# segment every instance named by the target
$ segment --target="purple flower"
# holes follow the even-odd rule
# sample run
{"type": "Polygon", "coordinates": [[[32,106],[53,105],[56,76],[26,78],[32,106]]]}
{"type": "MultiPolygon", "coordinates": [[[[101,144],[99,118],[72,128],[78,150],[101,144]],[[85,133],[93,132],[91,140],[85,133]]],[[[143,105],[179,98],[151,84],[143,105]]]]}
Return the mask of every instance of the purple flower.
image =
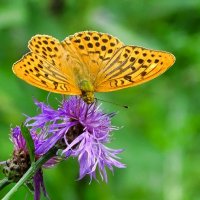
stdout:
{"type": "MultiPolygon", "coordinates": [[[[11,129],[11,141],[13,142],[14,146],[14,151],[22,151],[22,150],[28,154],[28,150],[26,146],[26,142],[21,132],[21,130],[19,126],[15,126],[17,127],[11,129]]],[[[31,129],[30,133],[34,143],[35,150],[35,154],[36,158],[38,158],[42,155],[37,154],[37,149],[45,143],[45,135],[41,134],[36,134],[36,132],[32,130],[31,129]]],[[[61,160],[56,157],[53,157],[44,164],[43,167],[48,168],[52,167],[61,160]]]]}
{"type": "Polygon", "coordinates": [[[96,103],[87,105],[81,98],[73,96],[68,100],[64,100],[56,110],[49,106],[41,102],[34,102],[41,109],[41,113],[33,117],[27,117],[26,124],[32,131],[36,131],[43,139],[43,143],[36,150],[36,155],[43,155],[51,148],[55,145],[62,144],[62,153],[67,158],[70,156],[77,157],[80,164],[79,179],[83,178],[85,175],[89,175],[92,181],[92,178],[96,179],[96,170],[97,168],[103,181],[107,181],[106,166],[113,172],[113,167],[123,168],[126,166],[117,160],[120,158],[116,156],[123,150],[115,150],[107,147],[104,145],[110,142],[110,132],[117,129],[111,125],[111,118],[115,114],[104,114],[96,103]]]}
{"type": "Polygon", "coordinates": [[[26,147],[26,142],[21,133],[21,130],[19,126],[15,126],[17,127],[11,129],[11,140],[14,145],[14,151],[16,151],[23,150],[27,152],[28,151],[26,147]]]}
{"type": "MultiPolygon", "coordinates": [[[[7,168],[9,168],[9,166],[13,166],[14,163],[17,166],[13,168],[15,169],[16,167],[17,173],[17,180],[14,180],[17,182],[23,175],[28,169],[31,165],[27,147],[26,146],[26,142],[22,135],[21,130],[19,126],[17,126],[11,130],[11,140],[14,144],[14,148],[13,159],[8,162],[7,164],[7,168]]],[[[43,180],[42,170],[41,169],[36,172],[36,173],[33,178],[35,192],[34,197],[35,200],[39,200],[40,198],[40,191],[42,188],[43,193],[47,198],[48,196],[46,192],[43,180]]],[[[42,135],[37,135],[35,132],[31,131],[30,133],[34,142],[35,151],[41,145],[42,145],[45,140],[42,137],[42,135]]],[[[42,166],[45,167],[51,167],[57,163],[59,161],[55,158],[52,158],[42,166]]],[[[39,155],[35,154],[36,157],[39,158],[39,155]]],[[[14,173],[14,177],[16,178],[16,173],[14,173]]]]}
{"type": "Polygon", "coordinates": [[[34,200],[40,200],[40,192],[42,188],[43,193],[46,198],[48,198],[48,195],[45,188],[43,178],[42,170],[40,170],[42,169],[38,170],[35,174],[33,179],[35,192],[34,200]]]}

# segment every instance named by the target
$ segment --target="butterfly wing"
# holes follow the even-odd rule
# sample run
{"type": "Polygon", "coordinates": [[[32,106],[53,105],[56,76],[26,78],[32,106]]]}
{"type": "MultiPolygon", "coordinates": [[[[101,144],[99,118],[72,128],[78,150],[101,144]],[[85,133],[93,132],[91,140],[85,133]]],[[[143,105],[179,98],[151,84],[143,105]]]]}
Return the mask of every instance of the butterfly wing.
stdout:
{"type": "Polygon", "coordinates": [[[13,71],[17,76],[30,84],[48,91],[65,94],[74,95],[81,95],[83,91],[86,92],[105,92],[117,90],[137,85],[153,79],[168,69],[175,61],[175,57],[168,52],[156,51],[135,46],[126,46],[116,38],[108,34],[91,31],[83,31],[68,37],[61,42],[54,38],[46,35],[37,35],[32,38],[29,43],[29,48],[31,51],[20,60],[13,65],[13,71]],[[90,90],[81,89],[81,81],[85,81],[85,79],[90,90]]]}
{"type": "Polygon", "coordinates": [[[118,50],[114,55],[108,62],[100,71],[97,76],[97,84],[95,90],[97,92],[104,92],[113,91],[133,86],[141,84],[150,80],[160,75],[166,71],[170,66],[172,66],[175,61],[175,57],[171,53],[146,49],[141,47],[133,46],[124,46],[118,50]]]}
{"type": "Polygon", "coordinates": [[[29,49],[32,51],[27,54],[20,60],[13,65],[13,72],[20,78],[32,85],[51,92],[66,94],[73,94],[71,95],[81,94],[81,92],[76,84],[73,73],[72,72],[67,61],[69,56],[67,51],[66,53],[62,46],[58,40],[50,36],[44,35],[35,35],[29,42],[29,49]]]}
{"type": "Polygon", "coordinates": [[[107,62],[111,59],[117,50],[123,46],[123,43],[121,42],[116,38],[108,34],[101,33],[93,31],[85,31],[74,34],[68,37],[64,40],[62,41],[62,45],[66,51],[70,52],[72,59],[75,63],[72,65],[77,67],[80,68],[73,71],[75,71],[79,70],[79,74],[82,74],[77,78],[80,79],[89,79],[90,82],[95,86],[96,81],[95,80],[98,74],[102,67],[104,67],[107,62]]]}

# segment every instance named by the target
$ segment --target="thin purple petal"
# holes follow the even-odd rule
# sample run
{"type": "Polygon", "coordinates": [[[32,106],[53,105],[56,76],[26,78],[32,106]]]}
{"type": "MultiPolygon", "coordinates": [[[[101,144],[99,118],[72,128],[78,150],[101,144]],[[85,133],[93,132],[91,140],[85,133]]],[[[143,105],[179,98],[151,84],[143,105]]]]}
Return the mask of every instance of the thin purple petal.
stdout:
{"type": "Polygon", "coordinates": [[[43,175],[41,170],[38,170],[35,174],[33,179],[34,183],[34,189],[35,191],[34,196],[34,200],[40,200],[41,192],[41,188],[42,190],[42,191],[45,197],[49,199],[48,196],[48,195],[45,188],[43,179],[43,175]]]}

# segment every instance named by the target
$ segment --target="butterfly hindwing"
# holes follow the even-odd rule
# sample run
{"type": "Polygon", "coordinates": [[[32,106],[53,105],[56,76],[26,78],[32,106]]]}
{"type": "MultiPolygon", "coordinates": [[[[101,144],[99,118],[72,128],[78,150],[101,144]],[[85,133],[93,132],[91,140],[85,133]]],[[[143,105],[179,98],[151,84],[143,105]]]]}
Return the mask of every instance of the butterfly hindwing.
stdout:
{"type": "Polygon", "coordinates": [[[172,66],[175,61],[175,57],[171,54],[167,52],[157,51],[135,46],[124,46],[116,52],[116,54],[112,57],[104,68],[102,68],[97,78],[98,84],[97,82],[96,92],[104,92],[117,90],[137,85],[143,83],[152,79],[158,76],[163,73],[171,66],[172,66]]]}
{"type": "Polygon", "coordinates": [[[67,94],[80,94],[80,90],[75,88],[69,81],[63,73],[53,65],[48,62],[42,57],[32,52],[31,52],[27,54],[20,60],[13,65],[13,70],[16,75],[20,78],[32,85],[48,91],[51,91],[56,93],[67,94]]]}

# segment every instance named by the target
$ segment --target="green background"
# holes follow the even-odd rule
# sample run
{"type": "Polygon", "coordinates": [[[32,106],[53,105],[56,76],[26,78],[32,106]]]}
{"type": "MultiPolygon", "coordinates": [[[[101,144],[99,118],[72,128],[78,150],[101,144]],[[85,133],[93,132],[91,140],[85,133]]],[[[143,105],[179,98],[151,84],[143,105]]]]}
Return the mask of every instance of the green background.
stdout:
{"type": "MultiPolygon", "coordinates": [[[[127,169],[115,169],[114,175],[108,171],[108,183],[92,181],[91,185],[88,178],[78,181],[78,167],[77,160],[72,158],[51,169],[44,171],[45,182],[47,190],[52,200],[116,200],[120,199],[127,200],[200,200],[200,127],[199,123],[200,115],[199,109],[200,105],[200,93],[199,89],[200,71],[200,0],[194,0],[96,0],[14,0],[0,0],[0,140],[0,160],[5,160],[9,158],[13,148],[9,138],[10,127],[20,124],[24,120],[23,113],[30,115],[36,114],[36,108],[33,102],[33,97],[41,101],[46,101],[48,93],[27,84],[16,77],[12,72],[12,65],[28,51],[27,44],[29,39],[36,34],[48,34],[62,40],[67,36],[76,32],[86,30],[94,30],[109,33],[117,37],[126,44],[137,45],[172,52],[177,58],[175,65],[163,75],[143,85],[114,92],[97,94],[97,98],[113,102],[113,104],[102,102],[102,109],[106,112],[119,112],[113,120],[113,124],[122,128],[113,134],[113,142],[109,145],[115,148],[123,148],[125,152],[121,153],[122,162],[127,165],[127,169]],[[129,109],[124,109],[114,103],[122,105],[129,105],[129,109]]],[[[31,194],[23,186],[12,199],[32,199],[31,194]]],[[[51,94],[48,101],[53,105],[57,104],[55,99],[58,95],[51,94]]],[[[10,186],[0,192],[0,199],[9,190],[10,186]]]]}

